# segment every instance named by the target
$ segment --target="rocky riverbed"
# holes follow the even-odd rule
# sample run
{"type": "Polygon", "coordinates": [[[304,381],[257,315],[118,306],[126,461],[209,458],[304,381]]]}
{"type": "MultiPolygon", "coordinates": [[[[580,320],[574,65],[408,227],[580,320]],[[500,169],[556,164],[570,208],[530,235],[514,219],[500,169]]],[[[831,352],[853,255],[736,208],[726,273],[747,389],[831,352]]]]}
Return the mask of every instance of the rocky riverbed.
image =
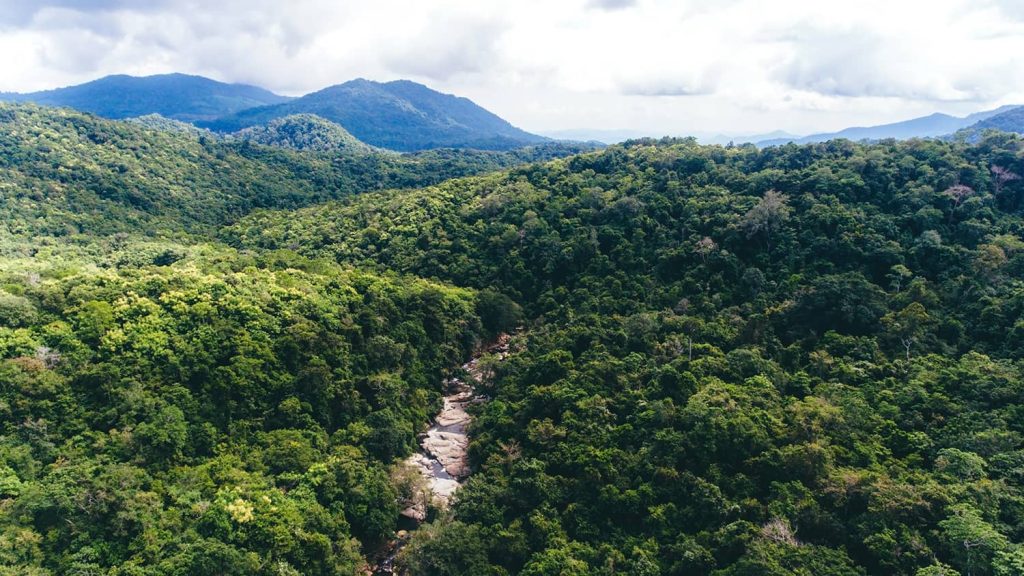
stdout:
{"type": "MultiPolygon", "coordinates": [[[[402,515],[418,523],[426,519],[429,504],[442,508],[447,507],[453,495],[471,472],[468,459],[469,438],[467,432],[471,419],[467,409],[470,405],[486,401],[486,397],[475,390],[472,383],[483,382],[491,378],[480,359],[486,355],[497,356],[498,360],[503,360],[509,353],[510,336],[504,333],[495,342],[462,366],[468,378],[451,378],[445,382],[445,394],[442,407],[433,420],[428,430],[420,436],[420,450],[405,460],[404,464],[419,473],[426,482],[431,502],[424,499],[412,503],[402,511],[402,515]]],[[[408,532],[402,531],[390,545],[387,553],[377,566],[374,574],[394,574],[394,558],[408,537],[408,532]]]]}
{"type": "MultiPolygon", "coordinates": [[[[475,403],[486,401],[486,397],[478,394],[471,384],[459,378],[452,378],[445,382],[446,393],[441,411],[436,415],[430,428],[420,436],[420,451],[408,458],[406,464],[414,468],[425,478],[436,505],[445,507],[464,479],[469,475],[468,448],[469,441],[467,431],[471,418],[466,408],[475,403]]],[[[481,382],[487,378],[480,364],[481,353],[462,366],[470,382],[481,382]]],[[[502,335],[496,343],[486,349],[483,353],[495,355],[501,360],[508,354],[509,335],[502,335]]],[[[414,506],[404,511],[403,515],[420,521],[425,518],[425,506],[414,506]]]]}

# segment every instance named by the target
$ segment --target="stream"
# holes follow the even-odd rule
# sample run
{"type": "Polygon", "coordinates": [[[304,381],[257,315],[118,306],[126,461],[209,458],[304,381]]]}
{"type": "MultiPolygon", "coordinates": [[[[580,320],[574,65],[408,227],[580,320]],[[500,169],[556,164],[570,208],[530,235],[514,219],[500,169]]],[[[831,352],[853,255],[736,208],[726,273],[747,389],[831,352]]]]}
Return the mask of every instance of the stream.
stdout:
{"type": "MultiPolygon", "coordinates": [[[[486,401],[486,397],[477,393],[471,383],[485,381],[489,376],[480,365],[479,360],[485,354],[494,354],[501,361],[508,355],[510,336],[503,333],[494,343],[477,353],[461,367],[469,375],[468,382],[458,378],[450,378],[444,382],[445,392],[442,409],[435,416],[428,430],[419,436],[421,449],[405,460],[404,464],[417,472],[424,478],[433,504],[440,508],[447,508],[452,497],[470,473],[468,454],[469,440],[467,430],[471,417],[467,411],[468,406],[486,401]]],[[[396,574],[395,559],[409,537],[408,531],[400,530],[396,538],[387,547],[372,573],[380,576],[396,574]]],[[[419,501],[403,509],[400,515],[418,525],[427,518],[427,501],[419,501]]]]}

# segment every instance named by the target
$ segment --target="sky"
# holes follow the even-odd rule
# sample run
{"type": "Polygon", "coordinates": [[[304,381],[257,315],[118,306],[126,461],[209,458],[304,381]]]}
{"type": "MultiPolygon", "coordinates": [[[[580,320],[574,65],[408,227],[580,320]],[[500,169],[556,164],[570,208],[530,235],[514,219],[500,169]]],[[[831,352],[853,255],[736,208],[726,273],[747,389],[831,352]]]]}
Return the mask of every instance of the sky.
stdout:
{"type": "Polygon", "coordinates": [[[174,72],[197,74],[223,81],[255,84],[286,95],[299,95],[359,77],[382,81],[405,78],[469,98],[524,129],[540,133],[624,131],[631,135],[752,134],[780,130],[801,134],[895,121],[936,112],[962,115],[1004,104],[1024,104],[1024,0],[181,0],[0,0],[0,91],[31,91],[75,84],[113,73],[140,75],[174,72]]]}

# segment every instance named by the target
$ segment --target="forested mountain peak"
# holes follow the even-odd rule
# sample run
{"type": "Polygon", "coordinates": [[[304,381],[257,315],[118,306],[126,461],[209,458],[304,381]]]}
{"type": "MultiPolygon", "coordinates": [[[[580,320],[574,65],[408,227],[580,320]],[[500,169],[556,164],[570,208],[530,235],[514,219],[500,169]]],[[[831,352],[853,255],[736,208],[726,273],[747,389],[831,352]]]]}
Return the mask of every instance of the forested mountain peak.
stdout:
{"type": "Polygon", "coordinates": [[[297,150],[330,151],[345,153],[372,153],[374,148],[360,141],[340,125],[312,114],[296,114],[275,119],[264,125],[256,126],[244,129],[235,134],[235,137],[260,144],[297,150]]]}
{"type": "Polygon", "coordinates": [[[325,88],[284,104],[251,109],[221,119],[201,124],[215,130],[229,132],[284,116],[305,113],[313,114],[339,124],[360,140],[372,145],[402,151],[447,147],[489,149],[509,149],[543,142],[548,139],[524,132],[467,99],[434,91],[427,87],[410,81],[374,82],[363,78],[325,88]]]}
{"type": "Polygon", "coordinates": [[[166,117],[186,121],[208,120],[252,107],[285,102],[287,98],[255,86],[224,83],[200,76],[174,73],[141,77],[125,75],[112,75],[79,85],[25,94],[3,94],[0,99],[29,102],[52,106],[68,107],[110,118],[121,119],[156,113],[166,117]]]}

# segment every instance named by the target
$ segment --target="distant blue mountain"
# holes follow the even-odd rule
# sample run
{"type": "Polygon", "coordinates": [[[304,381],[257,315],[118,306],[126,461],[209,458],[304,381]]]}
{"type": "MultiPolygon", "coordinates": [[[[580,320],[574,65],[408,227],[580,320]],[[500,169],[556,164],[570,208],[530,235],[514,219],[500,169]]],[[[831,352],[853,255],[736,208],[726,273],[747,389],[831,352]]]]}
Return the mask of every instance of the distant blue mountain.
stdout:
{"type": "Polygon", "coordinates": [[[291,116],[312,114],[339,125],[365,144],[401,151],[413,151],[440,148],[471,148],[487,150],[507,150],[545,142],[550,139],[523,131],[465,98],[438,92],[420,84],[405,80],[382,83],[359,79],[326,88],[299,98],[284,97],[255,86],[223,83],[202,77],[179,73],[144,77],[114,75],[76,86],[31,93],[0,93],[0,101],[34,102],[42,105],[68,107],[114,119],[121,119],[152,115],[187,122],[219,132],[230,133],[291,116]]]}
{"type": "Polygon", "coordinates": [[[971,141],[978,140],[982,135],[982,133],[988,130],[996,130],[1021,134],[1024,134],[1024,106],[1016,106],[984,119],[957,132],[955,136],[971,141]]]}
{"type": "Polygon", "coordinates": [[[652,133],[639,130],[625,129],[592,129],[583,128],[579,129],[569,129],[546,131],[543,135],[556,139],[584,142],[595,142],[608,145],[615,144],[628,140],[646,137],[654,137],[652,133]]]}
{"type": "Polygon", "coordinates": [[[190,122],[209,120],[253,107],[286,102],[288,98],[255,86],[223,83],[202,77],[180,74],[167,74],[143,77],[120,75],[109,76],[80,85],[24,94],[0,93],[0,100],[30,102],[51,106],[69,107],[108,118],[119,119],[157,114],[167,118],[190,122]]]}
{"type": "Polygon", "coordinates": [[[440,93],[420,84],[405,80],[383,83],[358,79],[318,91],[285,103],[248,109],[217,119],[196,124],[220,132],[234,132],[255,125],[265,124],[275,119],[298,114],[312,114],[339,124],[361,141],[374,146],[401,151],[412,151],[444,147],[504,150],[547,141],[544,137],[525,132],[466,98],[440,93]]]}
{"type": "Polygon", "coordinates": [[[699,141],[704,144],[710,144],[725,145],[729,143],[738,144],[751,143],[755,143],[767,140],[790,140],[799,138],[801,137],[781,130],[776,130],[768,133],[748,135],[739,135],[719,134],[703,137],[698,137],[699,141]]]}
{"type": "Polygon", "coordinates": [[[1015,108],[1017,106],[1004,106],[997,109],[976,113],[963,117],[956,117],[940,113],[895,123],[866,127],[852,127],[836,132],[815,134],[803,137],[788,137],[763,140],[757,142],[757,146],[769,146],[790,143],[802,144],[820,142],[841,138],[856,141],[864,140],[897,139],[905,139],[919,137],[935,137],[944,136],[1015,108]]]}

